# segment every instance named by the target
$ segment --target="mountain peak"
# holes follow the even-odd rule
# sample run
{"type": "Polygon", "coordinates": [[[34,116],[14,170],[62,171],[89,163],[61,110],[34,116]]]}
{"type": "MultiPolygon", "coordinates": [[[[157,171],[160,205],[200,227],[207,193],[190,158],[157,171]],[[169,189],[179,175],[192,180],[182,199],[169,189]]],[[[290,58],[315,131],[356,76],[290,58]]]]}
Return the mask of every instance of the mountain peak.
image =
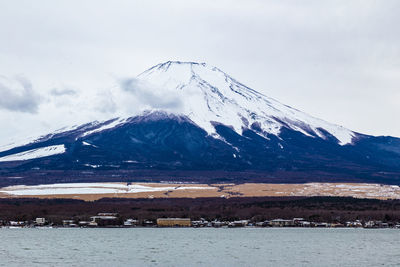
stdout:
{"type": "Polygon", "coordinates": [[[172,72],[177,70],[178,69],[182,71],[186,71],[191,72],[193,66],[200,66],[205,67],[209,66],[205,63],[190,62],[176,61],[166,61],[168,62],[160,63],[150,68],[139,75],[140,76],[144,76],[148,75],[152,73],[161,72],[172,72]]]}
{"type": "Polygon", "coordinates": [[[175,61],[166,61],[168,62],[161,63],[154,66],[139,75],[138,78],[144,80],[149,80],[153,83],[157,82],[161,86],[165,86],[165,83],[177,83],[176,85],[178,86],[183,83],[187,83],[195,77],[201,76],[201,73],[208,72],[213,72],[221,74],[228,77],[228,75],[219,69],[206,63],[189,62],[175,61]]]}
{"type": "Polygon", "coordinates": [[[203,62],[203,63],[187,61],[165,61],[167,62],[157,64],[148,70],[150,70],[155,69],[167,71],[171,66],[183,66],[190,67],[194,65],[198,66],[202,66],[204,67],[208,66],[208,64],[203,62]]]}
{"type": "Polygon", "coordinates": [[[283,104],[252,89],[239,82],[220,69],[205,63],[171,61],[167,61],[151,68],[139,75],[137,79],[151,85],[150,88],[162,91],[177,98],[183,105],[183,114],[189,118],[212,135],[216,134],[213,122],[224,124],[232,127],[237,133],[242,134],[243,130],[249,128],[254,124],[259,125],[259,134],[266,137],[270,134],[278,136],[283,126],[312,137],[317,137],[328,139],[330,135],[337,139],[341,145],[351,143],[354,136],[353,132],[340,126],[328,123],[283,104]]]}

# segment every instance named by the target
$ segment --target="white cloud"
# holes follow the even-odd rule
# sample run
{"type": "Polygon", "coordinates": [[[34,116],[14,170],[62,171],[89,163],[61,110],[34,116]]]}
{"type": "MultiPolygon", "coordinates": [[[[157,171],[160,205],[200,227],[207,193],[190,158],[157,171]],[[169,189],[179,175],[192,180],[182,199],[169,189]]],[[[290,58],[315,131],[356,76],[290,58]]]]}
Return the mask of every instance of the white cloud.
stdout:
{"type": "Polygon", "coordinates": [[[37,113],[41,99],[41,98],[37,92],[35,92],[30,81],[22,76],[11,79],[4,77],[0,77],[0,109],[4,109],[10,111],[30,113],[37,113]]]}
{"type": "Polygon", "coordinates": [[[57,88],[53,88],[50,92],[51,95],[56,96],[73,96],[77,94],[77,91],[73,89],[69,88],[61,88],[63,89],[57,88]]]}
{"type": "MultiPolygon", "coordinates": [[[[129,78],[127,79],[121,79],[119,83],[120,83],[120,87],[126,98],[126,93],[130,95],[130,99],[134,100],[137,104],[137,109],[136,111],[148,109],[161,109],[173,111],[178,111],[182,110],[183,104],[178,96],[164,88],[155,88],[135,78],[129,78]]],[[[126,107],[132,106],[130,104],[126,103],[126,107]]]]}

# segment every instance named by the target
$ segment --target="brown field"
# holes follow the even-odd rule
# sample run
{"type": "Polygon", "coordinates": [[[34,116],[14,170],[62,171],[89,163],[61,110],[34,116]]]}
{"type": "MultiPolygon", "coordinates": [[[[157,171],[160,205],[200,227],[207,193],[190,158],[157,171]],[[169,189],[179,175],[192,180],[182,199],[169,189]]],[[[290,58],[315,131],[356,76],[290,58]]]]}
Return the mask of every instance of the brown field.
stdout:
{"type": "MultiPolygon", "coordinates": [[[[14,195],[15,187],[6,187],[0,189],[0,198],[23,198],[60,199],[76,199],[88,201],[93,201],[105,198],[203,198],[218,197],[222,198],[241,197],[271,197],[316,196],[333,196],[363,198],[378,199],[400,199],[400,188],[396,186],[374,184],[358,183],[317,183],[295,184],[272,184],[256,183],[234,184],[185,184],[135,183],[131,185],[143,186],[148,187],[147,192],[133,192],[103,193],[78,193],[80,189],[69,188],[67,183],[65,186],[70,192],[76,190],[77,193],[65,194],[53,194],[44,192],[35,195],[31,193],[26,195],[22,194],[14,195]],[[153,187],[155,191],[151,191],[153,187]]],[[[115,189],[126,183],[103,183],[109,187],[115,186],[115,189]]],[[[22,186],[24,190],[32,187],[27,186],[22,186]]],[[[101,185],[94,188],[104,189],[101,185]]]]}

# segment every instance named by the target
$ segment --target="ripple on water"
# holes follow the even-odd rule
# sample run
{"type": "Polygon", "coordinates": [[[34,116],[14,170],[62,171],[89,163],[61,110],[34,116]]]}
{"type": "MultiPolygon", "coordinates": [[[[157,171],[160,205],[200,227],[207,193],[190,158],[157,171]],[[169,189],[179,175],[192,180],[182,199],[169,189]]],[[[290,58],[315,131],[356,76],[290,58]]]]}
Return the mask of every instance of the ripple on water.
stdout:
{"type": "Polygon", "coordinates": [[[291,266],[374,266],[384,264],[388,266],[400,266],[400,254],[398,247],[400,236],[400,230],[388,229],[381,230],[339,229],[269,229],[263,228],[241,229],[215,229],[211,228],[195,229],[152,229],[135,228],[131,229],[72,229],[68,231],[60,229],[52,229],[45,232],[32,229],[0,229],[0,234],[4,245],[0,247],[1,266],[22,266],[28,262],[35,266],[111,266],[143,266],[150,265],[173,266],[263,266],[268,265],[291,266]]]}

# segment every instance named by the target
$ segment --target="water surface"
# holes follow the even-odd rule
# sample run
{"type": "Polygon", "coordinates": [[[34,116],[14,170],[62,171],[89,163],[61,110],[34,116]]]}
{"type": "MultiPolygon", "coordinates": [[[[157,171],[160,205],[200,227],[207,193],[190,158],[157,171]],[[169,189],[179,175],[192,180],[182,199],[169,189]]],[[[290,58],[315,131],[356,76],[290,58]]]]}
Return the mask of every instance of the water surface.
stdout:
{"type": "Polygon", "coordinates": [[[0,251],[0,266],[141,266],[400,266],[400,229],[380,229],[376,230],[358,229],[312,229],[290,228],[253,228],[225,229],[203,228],[199,229],[189,228],[133,228],[129,229],[0,229],[1,244],[0,251]]]}

